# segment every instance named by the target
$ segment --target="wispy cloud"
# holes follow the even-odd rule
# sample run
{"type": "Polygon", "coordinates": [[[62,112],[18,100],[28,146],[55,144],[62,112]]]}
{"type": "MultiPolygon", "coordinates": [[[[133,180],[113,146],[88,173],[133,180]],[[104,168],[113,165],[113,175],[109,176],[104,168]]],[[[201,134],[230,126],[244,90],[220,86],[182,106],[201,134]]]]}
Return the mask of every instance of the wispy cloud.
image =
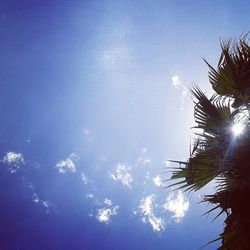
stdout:
{"type": "Polygon", "coordinates": [[[85,197],[89,199],[93,199],[94,197],[94,195],[90,193],[87,193],[85,197]]]}
{"type": "Polygon", "coordinates": [[[49,201],[42,201],[42,205],[45,207],[46,211],[46,213],[50,213],[55,211],[55,207],[54,203],[53,203],[49,201]]]}
{"type": "Polygon", "coordinates": [[[133,179],[130,173],[129,172],[129,168],[127,167],[123,164],[119,163],[116,167],[114,173],[109,173],[110,178],[117,182],[121,182],[123,186],[128,186],[126,187],[132,188],[131,184],[133,180],[133,179]]]}
{"type": "Polygon", "coordinates": [[[139,157],[137,160],[137,164],[147,165],[151,165],[151,159],[147,158],[139,157]]]}
{"type": "Polygon", "coordinates": [[[93,136],[92,131],[88,128],[84,128],[83,131],[84,136],[85,136],[89,143],[90,141],[90,143],[93,142],[93,136]]]}
{"type": "Polygon", "coordinates": [[[34,192],[31,197],[32,201],[32,202],[45,208],[46,213],[50,213],[55,211],[56,206],[54,205],[55,204],[47,200],[43,200],[39,198],[38,194],[34,192]]]}
{"type": "Polygon", "coordinates": [[[162,180],[160,176],[158,175],[152,179],[154,183],[157,187],[163,187],[164,185],[162,180]]]}
{"type": "Polygon", "coordinates": [[[164,209],[174,214],[173,215],[172,217],[175,219],[176,222],[180,222],[181,220],[185,215],[189,208],[189,201],[186,199],[181,191],[179,191],[176,196],[172,193],[168,196],[165,204],[163,205],[164,209]]]}
{"type": "Polygon", "coordinates": [[[150,177],[150,171],[147,171],[145,177],[147,179],[151,178],[150,177]]]}
{"type": "Polygon", "coordinates": [[[143,216],[142,221],[145,223],[149,223],[154,231],[158,232],[166,230],[165,229],[165,220],[160,217],[156,217],[154,211],[154,195],[151,194],[151,195],[146,196],[145,198],[140,201],[139,210],[140,214],[143,216]]]}
{"type": "Polygon", "coordinates": [[[37,203],[41,200],[39,198],[37,194],[38,193],[33,193],[32,196],[32,202],[37,203]]]}
{"type": "Polygon", "coordinates": [[[92,183],[92,182],[82,171],[81,176],[81,178],[84,184],[86,185],[90,183],[92,183]]]}
{"type": "Polygon", "coordinates": [[[181,90],[180,97],[181,106],[180,104],[180,110],[183,110],[185,101],[185,97],[187,96],[188,92],[188,90],[184,84],[182,84],[181,80],[179,75],[173,75],[171,78],[171,82],[173,87],[176,88],[180,89],[181,90]]]}
{"type": "Polygon", "coordinates": [[[59,173],[63,174],[67,172],[66,171],[72,172],[72,173],[76,172],[76,163],[79,158],[77,154],[73,153],[69,155],[69,157],[64,160],[59,161],[56,165],[56,168],[58,168],[59,173]]]}
{"type": "Polygon", "coordinates": [[[141,153],[137,160],[136,164],[137,166],[140,165],[145,166],[143,165],[150,166],[151,166],[152,161],[151,160],[148,156],[147,158],[147,150],[146,148],[142,148],[141,151],[141,153]]]}

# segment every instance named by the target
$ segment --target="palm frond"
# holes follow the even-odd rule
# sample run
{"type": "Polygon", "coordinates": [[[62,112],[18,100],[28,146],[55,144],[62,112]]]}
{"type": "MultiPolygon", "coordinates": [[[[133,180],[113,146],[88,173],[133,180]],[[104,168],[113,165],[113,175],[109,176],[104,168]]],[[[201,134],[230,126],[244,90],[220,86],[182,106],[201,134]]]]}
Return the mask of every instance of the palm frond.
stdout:
{"type": "Polygon", "coordinates": [[[204,59],[209,68],[209,80],[213,88],[218,95],[233,97],[235,100],[233,106],[237,107],[250,102],[250,48],[246,41],[246,37],[243,37],[239,43],[234,43],[230,41],[222,42],[221,45],[221,50],[222,50],[217,69],[213,67],[204,59]]]}
{"type": "Polygon", "coordinates": [[[225,230],[217,239],[210,241],[207,245],[218,240],[222,240],[222,246],[218,250],[238,249],[241,250],[248,249],[250,244],[250,220],[249,216],[250,206],[246,200],[250,193],[250,168],[249,168],[250,156],[250,47],[246,41],[246,37],[242,37],[238,43],[227,41],[221,43],[221,55],[216,69],[212,66],[204,59],[209,68],[209,80],[216,93],[210,98],[195,85],[191,91],[192,96],[195,97],[194,117],[196,122],[195,131],[195,138],[187,161],[171,161],[179,166],[171,168],[172,175],[170,179],[165,181],[172,181],[168,187],[174,187],[188,191],[196,191],[202,188],[211,181],[215,179],[214,193],[209,195],[205,195],[203,201],[215,206],[205,213],[206,215],[218,209],[220,210],[213,220],[219,217],[222,213],[226,212],[225,230]],[[244,124],[244,132],[237,136],[232,135],[232,126],[238,122],[244,124]]]}

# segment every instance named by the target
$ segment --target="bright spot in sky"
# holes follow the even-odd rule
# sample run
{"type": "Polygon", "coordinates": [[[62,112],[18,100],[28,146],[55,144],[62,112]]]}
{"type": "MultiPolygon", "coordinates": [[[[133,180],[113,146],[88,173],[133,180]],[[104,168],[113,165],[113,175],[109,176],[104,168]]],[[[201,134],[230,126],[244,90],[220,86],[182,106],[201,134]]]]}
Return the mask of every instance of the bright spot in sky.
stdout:
{"type": "Polygon", "coordinates": [[[94,197],[94,195],[90,193],[87,193],[85,197],[91,199],[95,198],[94,197]]]}
{"type": "Polygon", "coordinates": [[[187,94],[187,90],[183,89],[185,90],[182,90],[182,96],[186,96],[187,94]]]}
{"type": "Polygon", "coordinates": [[[40,200],[37,194],[35,192],[32,196],[32,200],[34,203],[38,203],[40,200]]]}
{"type": "Polygon", "coordinates": [[[175,75],[171,77],[172,83],[173,86],[176,87],[179,85],[180,85],[180,79],[178,75],[175,75]]]}
{"type": "Polygon", "coordinates": [[[235,136],[237,136],[243,133],[245,126],[240,122],[236,123],[232,126],[232,131],[235,136]]]}
{"type": "Polygon", "coordinates": [[[153,177],[153,180],[154,184],[158,187],[164,186],[161,178],[158,174],[154,179],[153,177]]]}

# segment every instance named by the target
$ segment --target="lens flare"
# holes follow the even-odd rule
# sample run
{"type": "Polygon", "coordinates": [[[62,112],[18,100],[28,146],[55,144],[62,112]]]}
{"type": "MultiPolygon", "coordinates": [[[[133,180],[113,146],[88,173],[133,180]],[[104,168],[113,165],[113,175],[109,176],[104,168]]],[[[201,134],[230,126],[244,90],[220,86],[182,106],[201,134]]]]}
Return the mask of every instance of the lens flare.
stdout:
{"type": "Polygon", "coordinates": [[[232,131],[235,136],[238,136],[243,133],[245,126],[240,122],[236,123],[232,126],[232,131]]]}

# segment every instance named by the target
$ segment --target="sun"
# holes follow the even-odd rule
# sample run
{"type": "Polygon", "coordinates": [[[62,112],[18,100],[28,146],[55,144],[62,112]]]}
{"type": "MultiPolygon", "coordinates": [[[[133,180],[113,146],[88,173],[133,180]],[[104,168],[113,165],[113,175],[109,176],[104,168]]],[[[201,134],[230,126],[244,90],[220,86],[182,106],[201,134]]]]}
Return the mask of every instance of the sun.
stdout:
{"type": "Polygon", "coordinates": [[[240,122],[236,123],[232,126],[232,131],[235,136],[238,136],[244,132],[244,130],[245,126],[240,122]]]}

